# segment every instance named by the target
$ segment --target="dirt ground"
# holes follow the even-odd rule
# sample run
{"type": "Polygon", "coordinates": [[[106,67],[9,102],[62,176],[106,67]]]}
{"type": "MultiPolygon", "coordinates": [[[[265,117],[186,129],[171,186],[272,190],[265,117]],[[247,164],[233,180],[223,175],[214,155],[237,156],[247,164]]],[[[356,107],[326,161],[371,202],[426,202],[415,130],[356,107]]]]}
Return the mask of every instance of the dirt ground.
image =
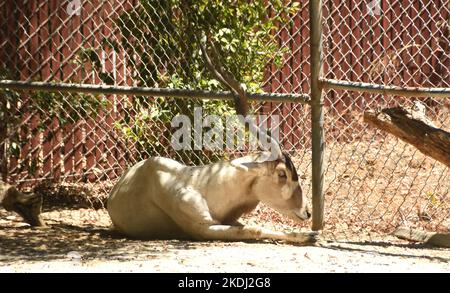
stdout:
{"type": "MultiPolygon", "coordinates": [[[[325,157],[325,233],[321,235],[322,241],[314,246],[299,246],[278,242],[262,241],[250,243],[236,242],[138,241],[125,239],[111,233],[109,217],[104,208],[104,201],[115,180],[98,180],[91,183],[78,183],[60,182],[55,186],[34,189],[44,196],[44,218],[49,225],[48,229],[32,229],[22,223],[19,218],[0,209],[0,272],[230,272],[450,272],[450,249],[427,247],[401,240],[389,235],[399,225],[430,231],[450,232],[450,169],[425,156],[412,147],[400,141],[364,131],[364,137],[343,143],[329,143],[325,157]]],[[[242,223],[283,231],[308,230],[311,222],[297,224],[261,204],[255,211],[243,218],[242,223]]],[[[306,152],[293,158],[294,162],[298,168],[303,191],[310,197],[311,189],[311,152],[306,152]]]]}
{"type": "MultiPolygon", "coordinates": [[[[266,241],[252,242],[198,242],[173,240],[167,241],[141,241],[125,239],[109,231],[110,222],[106,210],[78,209],[60,209],[43,213],[49,228],[33,229],[24,224],[13,214],[0,210],[0,272],[450,272],[450,249],[434,248],[403,241],[388,235],[362,235],[353,239],[337,240],[331,235],[324,234],[321,242],[313,246],[299,246],[285,243],[266,241]]],[[[279,229],[287,230],[286,226],[262,223],[253,214],[243,220],[244,223],[253,224],[258,221],[261,225],[279,229]]]]}

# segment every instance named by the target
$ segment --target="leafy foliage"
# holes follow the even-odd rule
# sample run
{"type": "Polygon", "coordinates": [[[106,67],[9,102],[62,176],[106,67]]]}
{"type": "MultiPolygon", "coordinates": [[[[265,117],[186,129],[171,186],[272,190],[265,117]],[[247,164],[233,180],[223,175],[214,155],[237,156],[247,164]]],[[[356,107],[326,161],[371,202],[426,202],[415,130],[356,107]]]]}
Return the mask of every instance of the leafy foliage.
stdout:
{"type": "MultiPolygon", "coordinates": [[[[199,88],[212,90],[225,89],[222,85],[215,81],[205,67],[196,35],[204,36],[208,34],[212,37],[220,51],[222,62],[238,81],[247,85],[250,91],[261,91],[264,70],[268,63],[273,62],[279,65],[285,51],[280,49],[274,33],[277,28],[277,24],[287,22],[289,14],[295,13],[298,9],[299,2],[293,2],[285,6],[283,1],[271,1],[268,8],[265,0],[248,1],[244,0],[227,1],[211,0],[199,0],[195,1],[183,0],[141,0],[139,6],[133,10],[123,13],[116,22],[123,37],[121,43],[130,56],[138,56],[131,60],[131,65],[138,70],[138,77],[141,85],[149,86],[168,87],[199,88]]],[[[112,40],[108,42],[113,47],[117,47],[112,40]]]]}
{"type": "MultiPolygon", "coordinates": [[[[21,156],[21,151],[29,142],[30,133],[33,137],[40,133],[44,133],[43,142],[51,141],[54,136],[54,130],[51,126],[54,122],[60,127],[73,124],[87,117],[95,118],[100,111],[107,108],[108,102],[103,100],[96,96],[83,94],[72,94],[52,93],[40,91],[31,92],[26,94],[11,90],[0,90],[0,127],[1,131],[0,136],[2,142],[8,140],[7,144],[3,146],[6,150],[1,159],[12,158],[19,159],[21,156]],[[36,125],[33,129],[29,129],[30,123],[23,124],[24,119],[30,119],[37,116],[36,125]]],[[[24,157],[20,162],[19,171],[26,171],[30,174],[33,175],[37,169],[38,164],[43,163],[37,158],[24,157]]],[[[12,74],[4,70],[0,70],[0,79],[10,79],[12,74]]]]}
{"type": "MultiPolygon", "coordinates": [[[[279,0],[270,1],[268,8],[265,0],[248,1],[244,0],[225,1],[213,0],[142,0],[135,8],[123,13],[116,21],[121,37],[118,41],[110,39],[104,40],[103,44],[115,50],[122,46],[129,57],[128,64],[134,71],[139,86],[215,90],[227,90],[226,86],[218,82],[207,69],[199,44],[199,38],[210,37],[218,48],[223,66],[249,91],[254,92],[262,91],[264,69],[271,63],[279,65],[285,52],[279,45],[274,33],[280,24],[287,25],[288,16],[298,10],[299,2],[286,4],[279,0]]],[[[235,113],[230,102],[216,101],[204,101],[188,99],[163,99],[157,98],[152,101],[144,97],[135,97],[130,105],[135,115],[116,122],[116,126],[128,138],[136,142],[139,151],[148,153],[152,155],[164,153],[167,141],[161,142],[162,137],[168,138],[172,132],[170,122],[174,115],[179,114],[192,115],[194,106],[203,106],[205,114],[225,115],[235,113]]],[[[107,73],[100,70],[100,60],[93,50],[88,48],[83,54],[82,58],[91,62],[105,83],[109,82],[107,73]]],[[[195,163],[204,161],[201,151],[193,156],[189,156],[186,160],[195,163]]]]}

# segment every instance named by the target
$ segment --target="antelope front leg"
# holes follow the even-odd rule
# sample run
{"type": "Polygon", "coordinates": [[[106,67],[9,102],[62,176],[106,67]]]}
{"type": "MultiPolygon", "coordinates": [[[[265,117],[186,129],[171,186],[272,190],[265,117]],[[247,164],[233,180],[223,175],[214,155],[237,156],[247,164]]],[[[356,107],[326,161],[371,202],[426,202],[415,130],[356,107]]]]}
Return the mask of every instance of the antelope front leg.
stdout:
{"type": "Polygon", "coordinates": [[[257,240],[262,239],[279,240],[297,243],[313,243],[317,241],[318,232],[294,232],[288,233],[270,230],[258,227],[240,226],[216,225],[211,225],[211,226],[199,228],[204,231],[201,233],[205,238],[215,240],[233,241],[248,240],[257,240]]]}
{"type": "Polygon", "coordinates": [[[202,195],[192,188],[186,187],[176,188],[176,192],[168,193],[174,195],[164,200],[158,201],[158,203],[182,230],[195,239],[206,240],[239,241],[265,239],[280,240],[298,243],[311,243],[317,240],[317,232],[293,233],[287,233],[275,231],[257,227],[241,226],[222,225],[213,219],[211,215],[207,204],[202,195]]]}

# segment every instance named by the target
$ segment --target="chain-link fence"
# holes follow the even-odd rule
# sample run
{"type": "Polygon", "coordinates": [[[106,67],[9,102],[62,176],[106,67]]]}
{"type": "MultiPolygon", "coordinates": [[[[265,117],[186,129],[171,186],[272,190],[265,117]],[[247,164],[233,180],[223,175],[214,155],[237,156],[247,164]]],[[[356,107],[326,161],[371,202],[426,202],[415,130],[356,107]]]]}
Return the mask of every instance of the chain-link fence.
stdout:
{"type": "MultiPolygon", "coordinates": [[[[30,1],[18,6],[15,2],[3,1],[3,34],[1,66],[4,79],[85,84],[100,84],[193,90],[202,89],[214,91],[225,89],[213,79],[202,64],[200,49],[195,45],[194,24],[215,30],[215,36],[228,59],[234,57],[230,70],[252,90],[264,90],[270,93],[282,93],[301,92],[302,87],[307,89],[307,80],[301,69],[308,64],[306,58],[297,50],[308,43],[308,31],[300,28],[301,19],[306,13],[295,15],[280,5],[277,11],[271,5],[245,12],[245,4],[240,3],[241,7],[227,7],[217,3],[203,13],[207,16],[184,23],[189,10],[200,9],[202,2],[176,1],[74,1],[58,2],[46,1],[38,4],[30,1]],[[257,36],[250,31],[237,32],[247,35],[241,36],[216,19],[216,13],[242,11],[242,18],[270,16],[271,22],[261,23],[265,25],[277,25],[280,31],[273,29],[257,36]],[[246,41],[245,46],[237,46],[237,41],[246,41]],[[192,5],[183,11],[182,5],[192,5]],[[239,40],[243,37],[254,38],[246,40],[239,40]],[[11,25],[18,20],[18,25],[11,25]]],[[[14,181],[21,181],[34,174],[44,178],[66,176],[87,176],[95,170],[123,171],[116,159],[118,153],[139,153],[138,159],[150,155],[178,155],[169,152],[167,141],[170,137],[170,118],[176,114],[190,112],[193,105],[203,106],[212,113],[221,115],[232,109],[228,103],[175,100],[141,97],[109,96],[95,97],[88,95],[48,94],[35,92],[19,96],[3,108],[8,115],[23,114],[18,120],[29,129],[20,131],[9,130],[8,138],[14,137],[23,144],[35,144],[30,146],[14,144],[17,163],[8,159],[8,172],[14,181]],[[117,143],[119,133],[126,134],[128,140],[136,140],[138,148],[117,143]],[[40,167],[25,172],[19,175],[24,165],[40,167]],[[37,126],[45,126],[45,133],[32,133],[37,126]],[[35,159],[28,157],[29,149],[35,149],[35,159]],[[29,122],[34,118],[35,124],[29,122]]],[[[281,125],[286,133],[284,145],[289,149],[300,145],[305,146],[301,120],[292,118],[301,115],[284,115],[290,117],[281,125]]],[[[263,105],[266,112],[301,113],[302,105],[263,105]]],[[[195,154],[198,158],[193,163],[208,163],[210,158],[195,154]]],[[[263,26],[256,22],[251,29],[263,26]]],[[[136,155],[125,155],[124,159],[131,157],[136,159],[136,155]]],[[[299,7],[291,6],[292,11],[299,11],[299,7]]]]}
{"type": "MultiPolygon", "coordinates": [[[[398,106],[407,107],[419,100],[426,105],[426,113],[436,126],[448,131],[450,120],[448,98],[421,98],[380,95],[347,91],[325,90],[325,129],[327,146],[326,153],[325,197],[327,209],[326,221],[331,229],[336,222],[338,229],[345,229],[370,227],[378,231],[390,231],[400,224],[405,225],[446,230],[450,229],[449,216],[449,196],[450,180],[448,167],[420,153],[417,149],[395,137],[369,127],[362,120],[362,112],[398,106]]],[[[405,87],[450,87],[449,17],[450,2],[446,1],[324,1],[324,78],[405,87]]]]}
{"type": "MultiPolygon", "coordinates": [[[[184,96],[195,96],[192,91],[205,90],[215,92],[227,90],[206,67],[200,44],[212,40],[219,48],[224,67],[246,85],[248,92],[292,95],[310,93],[310,37],[308,1],[235,1],[228,3],[204,0],[194,1],[120,0],[24,1],[0,0],[0,79],[85,85],[126,86],[183,90],[184,96]]],[[[52,93],[43,90],[17,91],[1,90],[0,155],[2,180],[55,195],[75,197],[93,207],[103,207],[102,202],[117,179],[126,168],[147,157],[157,155],[170,157],[191,164],[202,164],[231,156],[229,151],[174,151],[170,144],[172,132],[171,121],[176,114],[192,115],[194,107],[201,106],[205,112],[225,117],[234,111],[231,103],[223,100],[180,99],[124,94],[100,94],[56,92],[52,93]]],[[[325,178],[325,229],[357,232],[367,228],[385,232],[400,223],[448,231],[450,174],[447,168],[393,137],[367,127],[360,117],[365,110],[410,104],[417,99],[346,91],[325,90],[326,169],[325,178]]],[[[342,1],[326,0],[323,6],[324,78],[412,87],[449,87],[449,1],[342,1]]],[[[283,147],[293,155],[301,176],[303,189],[311,196],[311,110],[305,103],[252,102],[254,113],[280,114],[280,139],[283,147]]],[[[420,98],[427,106],[427,113],[437,126],[448,130],[449,116],[448,99],[420,98]]]]}

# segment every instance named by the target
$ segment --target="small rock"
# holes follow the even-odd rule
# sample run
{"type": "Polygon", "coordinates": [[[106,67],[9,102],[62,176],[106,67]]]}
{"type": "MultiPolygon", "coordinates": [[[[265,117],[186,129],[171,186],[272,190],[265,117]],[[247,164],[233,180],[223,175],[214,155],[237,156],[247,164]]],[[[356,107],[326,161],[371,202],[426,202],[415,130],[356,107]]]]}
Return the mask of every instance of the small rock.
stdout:
{"type": "Polygon", "coordinates": [[[67,253],[66,257],[70,259],[71,260],[79,261],[82,260],[82,256],[79,252],[75,251],[69,251],[71,252],[67,253]]]}
{"type": "Polygon", "coordinates": [[[37,247],[36,246],[36,250],[44,251],[48,249],[48,247],[44,244],[41,245],[37,247]]]}

